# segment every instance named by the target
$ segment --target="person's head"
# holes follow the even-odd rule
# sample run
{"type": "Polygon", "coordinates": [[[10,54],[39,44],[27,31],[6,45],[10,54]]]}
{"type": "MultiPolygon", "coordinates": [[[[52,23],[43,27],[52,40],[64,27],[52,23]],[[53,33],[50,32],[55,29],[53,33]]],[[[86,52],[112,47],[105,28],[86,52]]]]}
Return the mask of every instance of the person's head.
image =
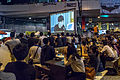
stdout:
{"type": "Polygon", "coordinates": [[[66,33],[66,36],[69,36],[69,33],[66,33]]]}
{"type": "Polygon", "coordinates": [[[62,31],[61,35],[64,36],[64,33],[62,31]]]}
{"type": "Polygon", "coordinates": [[[64,24],[64,18],[61,14],[58,18],[58,25],[60,29],[64,24]]]}
{"type": "Polygon", "coordinates": [[[48,36],[51,36],[51,34],[52,33],[48,32],[48,36]]]}
{"type": "Polygon", "coordinates": [[[10,35],[11,38],[15,38],[15,32],[11,32],[10,35]]]}
{"type": "Polygon", "coordinates": [[[73,35],[75,34],[71,33],[71,37],[75,36],[73,35]]]}
{"type": "Polygon", "coordinates": [[[77,33],[76,35],[75,33],[75,37],[78,37],[77,33]]]}
{"type": "Polygon", "coordinates": [[[49,41],[48,38],[44,38],[43,41],[44,44],[47,45],[49,41]]]}
{"type": "Polygon", "coordinates": [[[104,46],[107,45],[107,41],[103,40],[103,44],[104,46]]]}
{"type": "Polygon", "coordinates": [[[19,60],[23,60],[27,57],[28,53],[28,49],[27,45],[23,44],[19,44],[15,46],[13,50],[13,55],[15,56],[16,60],[21,61],[19,60]]]}
{"type": "Polygon", "coordinates": [[[0,69],[2,65],[2,64],[0,61],[0,69]]]}
{"type": "Polygon", "coordinates": [[[20,38],[24,37],[24,35],[25,34],[21,33],[19,35],[20,38]]]}
{"type": "Polygon", "coordinates": [[[57,35],[58,39],[60,36],[58,33],[57,35]]]}
{"type": "Polygon", "coordinates": [[[33,31],[30,36],[31,37],[35,37],[35,33],[33,31]]]}
{"type": "Polygon", "coordinates": [[[35,39],[34,42],[35,45],[39,45],[40,44],[40,40],[39,39],[35,39]]]}
{"type": "Polygon", "coordinates": [[[40,32],[40,36],[43,36],[43,32],[40,32]]]}
{"type": "Polygon", "coordinates": [[[86,41],[82,41],[82,43],[85,47],[86,44],[86,41]]]}

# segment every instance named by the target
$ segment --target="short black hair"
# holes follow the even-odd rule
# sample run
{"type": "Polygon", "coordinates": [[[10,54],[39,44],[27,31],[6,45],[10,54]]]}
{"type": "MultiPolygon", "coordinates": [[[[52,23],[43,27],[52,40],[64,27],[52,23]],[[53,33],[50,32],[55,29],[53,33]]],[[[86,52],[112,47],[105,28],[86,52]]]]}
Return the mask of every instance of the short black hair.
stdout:
{"type": "Polygon", "coordinates": [[[22,33],[20,33],[19,36],[21,38],[25,35],[22,33]]]}
{"type": "Polygon", "coordinates": [[[2,63],[0,63],[0,66],[2,66],[2,63]]]}
{"type": "Polygon", "coordinates": [[[102,41],[104,46],[107,45],[107,41],[104,40],[102,41]]]}
{"type": "Polygon", "coordinates": [[[64,36],[64,33],[62,31],[61,35],[64,36]]]}
{"type": "Polygon", "coordinates": [[[36,38],[34,41],[34,44],[37,44],[40,40],[36,38]]]}
{"type": "Polygon", "coordinates": [[[11,32],[10,35],[11,38],[15,37],[15,32],[11,32]]]}
{"type": "Polygon", "coordinates": [[[74,33],[71,33],[72,38],[74,35],[74,33]]]}
{"type": "Polygon", "coordinates": [[[48,38],[44,38],[43,41],[44,44],[48,44],[48,40],[49,42],[48,38]]]}
{"type": "Polygon", "coordinates": [[[66,33],[66,36],[69,36],[69,33],[66,33]]]}
{"type": "Polygon", "coordinates": [[[16,45],[13,50],[13,53],[16,59],[19,60],[23,60],[27,57],[28,53],[28,49],[27,45],[23,44],[19,43],[21,44],[16,45]]]}
{"type": "Polygon", "coordinates": [[[48,33],[49,37],[51,34],[49,31],[48,33]]]}
{"type": "Polygon", "coordinates": [[[30,36],[30,37],[34,37],[35,35],[35,33],[33,31],[30,36]]]}
{"type": "Polygon", "coordinates": [[[57,33],[57,37],[60,37],[59,33],[58,35],[57,33]]]}
{"type": "Polygon", "coordinates": [[[40,36],[43,36],[43,32],[40,32],[40,36]]]}
{"type": "Polygon", "coordinates": [[[64,20],[64,18],[61,14],[58,18],[58,22],[60,22],[64,20]]]}

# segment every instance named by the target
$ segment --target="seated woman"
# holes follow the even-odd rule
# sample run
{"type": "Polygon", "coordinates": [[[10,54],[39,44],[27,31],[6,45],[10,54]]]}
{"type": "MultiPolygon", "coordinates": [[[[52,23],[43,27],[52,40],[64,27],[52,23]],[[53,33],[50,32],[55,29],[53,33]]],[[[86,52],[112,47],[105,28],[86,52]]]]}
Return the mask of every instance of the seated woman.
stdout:
{"type": "Polygon", "coordinates": [[[88,54],[90,58],[89,65],[90,63],[90,66],[95,68],[95,69],[97,73],[98,69],[100,62],[98,59],[98,55],[99,53],[97,47],[98,46],[93,45],[95,46],[91,46],[88,54]]]}
{"type": "Polygon", "coordinates": [[[15,62],[11,62],[6,65],[4,72],[10,72],[15,74],[16,78],[16,80],[35,80],[35,74],[36,74],[35,70],[33,66],[25,63],[24,60],[27,56],[28,54],[28,49],[26,45],[22,44],[18,44],[18,46],[17,44],[13,50],[13,54],[15,57],[17,61],[15,62]]]}
{"type": "Polygon", "coordinates": [[[71,47],[68,48],[72,51],[69,56],[68,61],[66,64],[66,70],[67,74],[71,74],[71,76],[68,76],[69,80],[86,80],[85,69],[83,61],[77,53],[74,45],[72,44],[71,43],[71,47]]]}

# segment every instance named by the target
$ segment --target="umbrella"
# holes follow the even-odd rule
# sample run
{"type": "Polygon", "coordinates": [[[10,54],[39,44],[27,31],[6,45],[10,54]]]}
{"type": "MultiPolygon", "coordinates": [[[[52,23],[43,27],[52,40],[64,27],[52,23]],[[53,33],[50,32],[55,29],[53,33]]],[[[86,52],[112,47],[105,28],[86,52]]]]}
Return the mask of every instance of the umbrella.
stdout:
{"type": "Polygon", "coordinates": [[[6,35],[8,34],[2,31],[0,31],[0,34],[4,34],[6,35]]]}

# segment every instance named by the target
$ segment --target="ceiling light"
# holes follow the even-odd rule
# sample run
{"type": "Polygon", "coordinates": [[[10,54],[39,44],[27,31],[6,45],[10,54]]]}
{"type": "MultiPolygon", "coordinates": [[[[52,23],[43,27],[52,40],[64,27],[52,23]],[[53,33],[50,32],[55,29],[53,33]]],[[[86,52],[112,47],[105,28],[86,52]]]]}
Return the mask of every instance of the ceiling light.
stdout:
{"type": "Polygon", "coordinates": [[[32,19],[30,16],[29,19],[32,19]]]}
{"type": "Polygon", "coordinates": [[[100,18],[100,16],[97,17],[100,18]]]}

